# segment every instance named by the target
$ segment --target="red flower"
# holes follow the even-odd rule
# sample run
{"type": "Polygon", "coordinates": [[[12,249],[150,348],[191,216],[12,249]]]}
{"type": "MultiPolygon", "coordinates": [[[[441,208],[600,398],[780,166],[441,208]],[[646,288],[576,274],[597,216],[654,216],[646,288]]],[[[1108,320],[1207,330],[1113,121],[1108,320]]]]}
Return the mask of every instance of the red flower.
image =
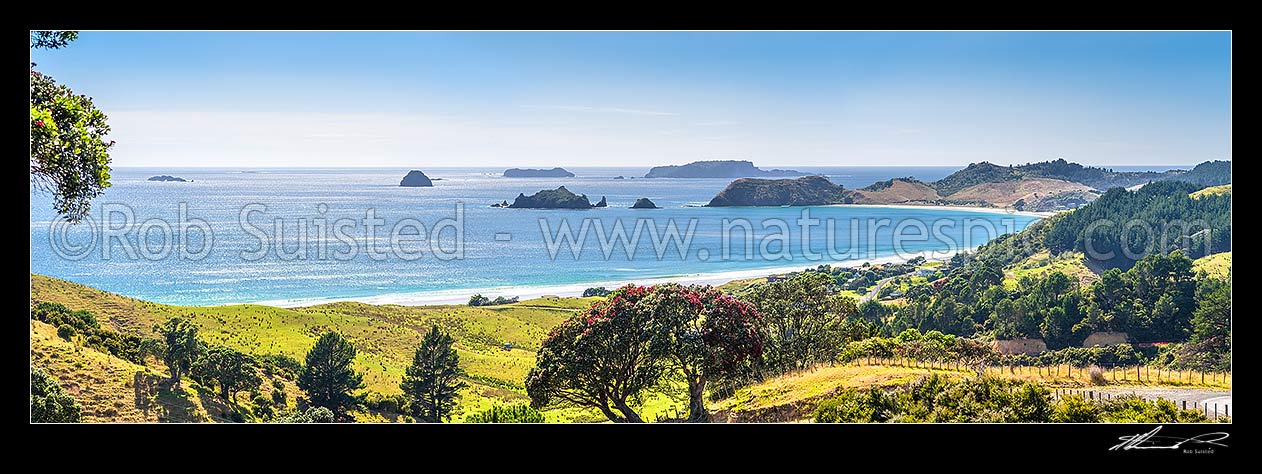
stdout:
{"type": "Polygon", "coordinates": [[[37,127],[43,127],[44,125],[43,121],[41,120],[37,120],[35,123],[37,127]]]}

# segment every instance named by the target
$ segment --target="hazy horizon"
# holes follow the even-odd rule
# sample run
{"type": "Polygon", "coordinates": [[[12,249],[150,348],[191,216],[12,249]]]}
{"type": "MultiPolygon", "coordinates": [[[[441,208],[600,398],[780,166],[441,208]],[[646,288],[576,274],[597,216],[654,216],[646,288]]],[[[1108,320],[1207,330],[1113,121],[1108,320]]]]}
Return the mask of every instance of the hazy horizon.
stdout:
{"type": "Polygon", "coordinates": [[[984,160],[1003,165],[1061,159],[1092,166],[1189,166],[1206,160],[1231,160],[1231,32],[110,32],[84,31],[71,48],[31,51],[39,69],[93,99],[110,118],[113,167],[417,168],[459,165],[497,167],[653,166],[722,159],[748,160],[763,168],[873,166],[960,166],[984,160]]]}
{"type": "MultiPolygon", "coordinates": [[[[284,166],[236,166],[214,165],[201,166],[195,165],[152,165],[112,166],[116,169],[147,169],[160,168],[183,169],[346,169],[391,169],[395,168],[436,169],[466,169],[470,168],[507,169],[512,168],[535,169],[547,169],[558,167],[569,169],[593,169],[604,168],[608,169],[649,168],[660,166],[687,164],[685,163],[673,163],[638,165],[514,165],[510,166],[480,165],[460,166],[456,165],[412,166],[404,164],[399,165],[345,166],[313,166],[297,164],[284,166]]],[[[848,164],[830,165],[822,164],[818,165],[790,164],[785,165],[763,166],[755,162],[755,166],[764,169],[774,168],[791,169],[795,167],[806,168],[911,168],[940,167],[947,168],[956,167],[963,168],[971,163],[956,164],[894,165],[852,165],[848,164]]],[[[1083,165],[1102,168],[1140,168],[1149,167],[1158,168],[1167,167],[1171,169],[1192,168],[1201,162],[1193,163],[1149,164],[1107,164],[1083,165]]],[[[1020,165],[1026,163],[1012,163],[1012,165],[1020,165]]]]}

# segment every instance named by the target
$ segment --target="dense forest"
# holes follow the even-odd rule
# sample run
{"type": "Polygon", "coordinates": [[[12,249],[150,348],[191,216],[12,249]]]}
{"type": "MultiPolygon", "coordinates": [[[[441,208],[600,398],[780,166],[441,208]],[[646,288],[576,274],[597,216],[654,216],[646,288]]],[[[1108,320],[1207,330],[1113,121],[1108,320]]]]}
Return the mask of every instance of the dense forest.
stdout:
{"type": "Polygon", "coordinates": [[[1054,252],[1073,250],[1083,251],[1089,258],[1113,267],[1128,268],[1148,253],[1163,253],[1178,249],[1191,258],[1231,250],[1231,194],[1209,195],[1193,198],[1188,195],[1202,187],[1192,183],[1161,180],[1134,191],[1114,188],[1087,206],[1056,220],[1045,236],[1045,245],[1054,252]]]}

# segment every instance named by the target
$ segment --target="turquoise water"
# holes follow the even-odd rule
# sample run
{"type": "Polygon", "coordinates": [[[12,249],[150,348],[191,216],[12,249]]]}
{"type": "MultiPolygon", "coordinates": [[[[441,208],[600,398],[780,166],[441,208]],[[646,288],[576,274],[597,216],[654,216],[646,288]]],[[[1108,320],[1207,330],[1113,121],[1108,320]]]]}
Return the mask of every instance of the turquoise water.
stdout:
{"type": "MultiPolygon", "coordinates": [[[[247,302],[301,304],[340,299],[407,303],[463,300],[476,291],[497,295],[568,294],[594,283],[607,284],[670,277],[696,281],[717,280],[771,269],[802,268],[835,261],[898,259],[893,228],[903,222],[944,225],[925,240],[905,239],[902,248],[908,252],[949,251],[975,246],[1000,233],[1022,229],[1039,217],[1009,213],[921,208],[834,206],[803,208],[699,208],[731,180],[613,179],[643,175],[648,168],[573,168],[576,179],[514,179],[498,177],[502,168],[432,168],[423,170],[437,180],[432,188],[398,188],[406,169],[116,169],[109,190],[94,202],[93,222],[70,226],[58,225],[47,195],[31,192],[31,270],[133,297],[171,304],[208,305],[247,302]],[[577,211],[496,209],[489,204],[561,185],[596,200],[606,195],[610,208],[577,211]],[[404,242],[391,252],[389,231],[405,219],[414,219],[429,230],[445,219],[454,223],[461,204],[464,216],[427,242],[404,242]],[[617,244],[606,259],[597,234],[608,234],[619,221],[629,234],[639,222],[643,233],[631,256],[617,244]],[[196,254],[205,242],[199,232],[178,232],[181,204],[189,217],[205,222],[212,230],[213,242],[205,256],[179,255],[176,235],[196,254]],[[567,245],[550,252],[545,234],[555,235],[562,220],[576,233],[586,220],[590,230],[576,258],[567,245]],[[365,224],[345,227],[346,239],[318,230],[317,222],[364,218],[369,209],[383,222],[373,239],[368,238],[365,224]],[[650,233],[653,228],[662,236],[672,221],[683,237],[691,221],[693,228],[690,246],[675,240],[659,256],[650,233]],[[746,219],[753,229],[724,239],[723,220],[746,219]],[[649,197],[663,210],[632,210],[627,208],[639,197],[649,197]],[[146,177],[167,173],[193,180],[187,183],[149,182],[146,177]],[[821,222],[805,233],[797,221],[804,211],[821,222]],[[106,210],[119,238],[106,238],[102,229],[106,210]],[[241,211],[251,204],[261,210],[250,214],[247,226],[240,222],[241,211]],[[385,252],[377,257],[366,252],[370,243],[385,252]],[[139,251],[142,230],[151,255],[139,251]],[[263,240],[269,247],[262,257],[253,256],[263,240]],[[463,235],[463,252],[457,252],[457,227],[463,235]],[[831,227],[833,254],[825,252],[831,240],[824,227],[831,227]],[[884,219],[890,222],[873,230],[871,224],[884,219]],[[158,219],[173,226],[168,235],[158,219]],[[169,254],[163,255],[164,241],[171,244],[169,254]]],[[[822,173],[846,187],[861,187],[877,180],[910,175],[928,181],[945,176],[956,168],[826,168],[803,170],[822,173]]],[[[919,233],[913,224],[902,231],[905,236],[919,233]]]]}

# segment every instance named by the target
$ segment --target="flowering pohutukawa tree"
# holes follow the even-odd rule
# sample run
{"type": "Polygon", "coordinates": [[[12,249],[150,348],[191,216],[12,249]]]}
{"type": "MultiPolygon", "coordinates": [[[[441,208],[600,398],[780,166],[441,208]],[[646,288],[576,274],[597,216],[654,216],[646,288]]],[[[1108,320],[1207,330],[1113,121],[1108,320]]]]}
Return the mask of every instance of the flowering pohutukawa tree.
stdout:
{"type": "Polygon", "coordinates": [[[669,284],[650,287],[629,285],[615,291],[604,301],[598,302],[555,328],[541,346],[536,365],[527,377],[526,387],[535,407],[542,407],[558,402],[597,408],[611,420],[617,422],[641,422],[641,417],[628,404],[639,395],[660,383],[663,376],[674,370],[680,371],[689,384],[690,421],[708,421],[704,398],[705,383],[758,359],[762,349],[757,312],[750,306],[710,288],[694,288],[669,284]]]}
{"type": "Polygon", "coordinates": [[[543,342],[537,356],[536,365],[527,376],[526,389],[536,409],[558,402],[598,409],[613,422],[642,422],[640,416],[628,405],[634,398],[659,382],[666,368],[662,362],[669,347],[669,337],[656,319],[650,296],[651,288],[630,285],[620,289],[559,325],[543,342]]]}
{"type": "MultiPolygon", "coordinates": [[[[64,85],[57,84],[52,78],[35,70],[32,62],[30,73],[30,171],[33,187],[53,194],[55,211],[70,221],[77,222],[88,214],[92,199],[100,195],[110,184],[109,150],[115,143],[104,139],[110,130],[106,115],[96,108],[89,96],[75,93],[64,85]]],[[[59,49],[77,38],[77,33],[68,31],[38,31],[31,33],[31,47],[39,49],[59,49]]]]}

